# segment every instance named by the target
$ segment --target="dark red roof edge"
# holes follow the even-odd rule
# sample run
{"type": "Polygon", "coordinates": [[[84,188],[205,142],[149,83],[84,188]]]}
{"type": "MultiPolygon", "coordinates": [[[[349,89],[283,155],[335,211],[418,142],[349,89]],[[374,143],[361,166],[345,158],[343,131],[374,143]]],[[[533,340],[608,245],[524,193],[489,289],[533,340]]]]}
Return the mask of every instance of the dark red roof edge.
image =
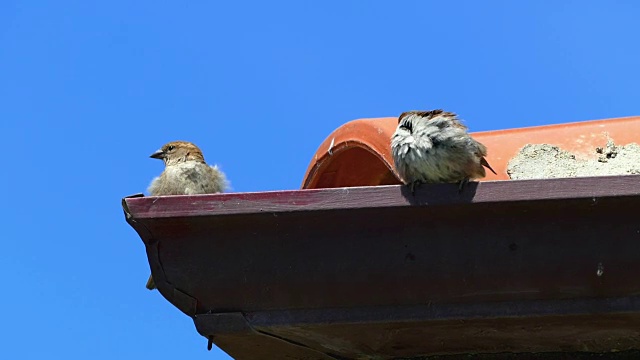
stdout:
{"type": "MultiPolygon", "coordinates": [[[[198,331],[236,359],[271,359],[277,357],[320,359],[378,357],[383,358],[477,353],[628,350],[640,348],[640,260],[640,175],[471,183],[460,195],[455,184],[424,185],[413,196],[404,185],[190,196],[124,198],[123,205],[127,220],[144,241],[152,272],[161,295],[194,320],[198,331]]],[[[141,289],[146,278],[140,275],[141,289]]]]}

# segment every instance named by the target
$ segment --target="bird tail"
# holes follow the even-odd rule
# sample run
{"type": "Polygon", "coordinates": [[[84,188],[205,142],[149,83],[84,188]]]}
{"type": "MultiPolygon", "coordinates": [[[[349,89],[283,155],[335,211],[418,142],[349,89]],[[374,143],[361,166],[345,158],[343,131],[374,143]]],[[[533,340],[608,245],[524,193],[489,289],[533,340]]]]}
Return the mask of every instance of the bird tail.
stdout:
{"type": "Polygon", "coordinates": [[[482,165],[487,168],[492,172],[497,175],[497,174],[492,168],[484,157],[482,157],[480,162],[481,164],[482,165]]]}
{"type": "Polygon", "coordinates": [[[152,276],[150,275],[148,280],[146,286],[147,289],[152,290],[156,289],[155,281],[154,280],[152,276]]]}

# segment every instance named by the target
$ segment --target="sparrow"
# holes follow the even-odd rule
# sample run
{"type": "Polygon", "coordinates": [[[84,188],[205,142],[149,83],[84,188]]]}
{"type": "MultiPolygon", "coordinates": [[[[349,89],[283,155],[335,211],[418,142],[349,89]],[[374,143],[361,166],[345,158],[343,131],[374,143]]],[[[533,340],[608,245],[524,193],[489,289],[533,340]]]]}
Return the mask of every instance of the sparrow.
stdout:
{"type": "MultiPolygon", "coordinates": [[[[152,196],[177,195],[210,194],[224,192],[228,187],[228,182],[224,173],[215,166],[211,166],[206,163],[201,150],[193,143],[182,141],[173,141],[164,145],[149,157],[163,160],[165,167],[164,171],[152,181],[147,192],[152,196]]],[[[155,283],[151,275],[146,286],[149,290],[155,289],[155,283]]]]}
{"type": "Polygon", "coordinates": [[[391,139],[391,145],[395,168],[405,184],[409,184],[413,193],[417,185],[424,183],[459,183],[459,192],[464,186],[470,179],[483,178],[486,174],[485,167],[495,173],[486,160],[487,150],[485,146],[471,137],[467,131],[467,127],[461,123],[456,114],[439,109],[427,111],[410,111],[402,113],[398,119],[398,126],[391,139]]]}

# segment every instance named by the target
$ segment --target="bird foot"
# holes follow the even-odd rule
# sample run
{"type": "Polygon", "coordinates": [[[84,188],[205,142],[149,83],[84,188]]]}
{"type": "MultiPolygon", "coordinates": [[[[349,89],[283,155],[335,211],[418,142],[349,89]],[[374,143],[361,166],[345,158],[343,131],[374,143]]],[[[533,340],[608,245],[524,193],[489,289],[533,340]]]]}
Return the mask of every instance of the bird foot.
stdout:
{"type": "Polygon", "coordinates": [[[469,178],[464,178],[466,179],[461,180],[459,184],[458,192],[459,194],[462,193],[464,188],[469,181],[469,178]]]}
{"type": "Polygon", "coordinates": [[[415,195],[415,189],[422,184],[422,182],[418,180],[416,181],[414,181],[409,184],[412,195],[416,196],[415,195]]]}

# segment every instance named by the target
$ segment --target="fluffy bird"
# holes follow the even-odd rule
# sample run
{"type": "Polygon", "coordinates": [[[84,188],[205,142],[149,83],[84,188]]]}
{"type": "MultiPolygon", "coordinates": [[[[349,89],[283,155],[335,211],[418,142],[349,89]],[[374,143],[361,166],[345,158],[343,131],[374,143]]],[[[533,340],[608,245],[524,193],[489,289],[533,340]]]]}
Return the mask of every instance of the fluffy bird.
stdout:
{"type": "Polygon", "coordinates": [[[148,189],[149,194],[153,196],[176,195],[209,194],[222,192],[227,188],[227,184],[226,176],[215,166],[211,166],[207,165],[201,150],[197,146],[192,143],[183,141],[174,141],[166,144],[160,149],[153,153],[150,157],[163,160],[165,167],[164,171],[152,181],[148,189]]]}
{"type": "Polygon", "coordinates": [[[391,145],[395,168],[405,184],[410,184],[412,193],[416,186],[422,183],[460,183],[460,192],[464,186],[470,179],[483,178],[486,174],[485,167],[495,173],[486,160],[487,150],[485,146],[471,137],[467,131],[467,127],[461,123],[456,114],[439,109],[428,111],[410,111],[402,113],[398,120],[398,126],[391,140],[391,145]]]}
{"type": "MultiPolygon", "coordinates": [[[[152,158],[164,160],[165,168],[163,172],[151,182],[148,191],[151,196],[176,195],[210,194],[222,192],[228,188],[228,182],[224,173],[215,166],[211,166],[206,163],[202,152],[197,146],[192,143],[183,141],[174,141],[166,144],[149,156],[152,158]]],[[[155,289],[155,283],[151,275],[146,286],[150,290],[155,289]]]]}

